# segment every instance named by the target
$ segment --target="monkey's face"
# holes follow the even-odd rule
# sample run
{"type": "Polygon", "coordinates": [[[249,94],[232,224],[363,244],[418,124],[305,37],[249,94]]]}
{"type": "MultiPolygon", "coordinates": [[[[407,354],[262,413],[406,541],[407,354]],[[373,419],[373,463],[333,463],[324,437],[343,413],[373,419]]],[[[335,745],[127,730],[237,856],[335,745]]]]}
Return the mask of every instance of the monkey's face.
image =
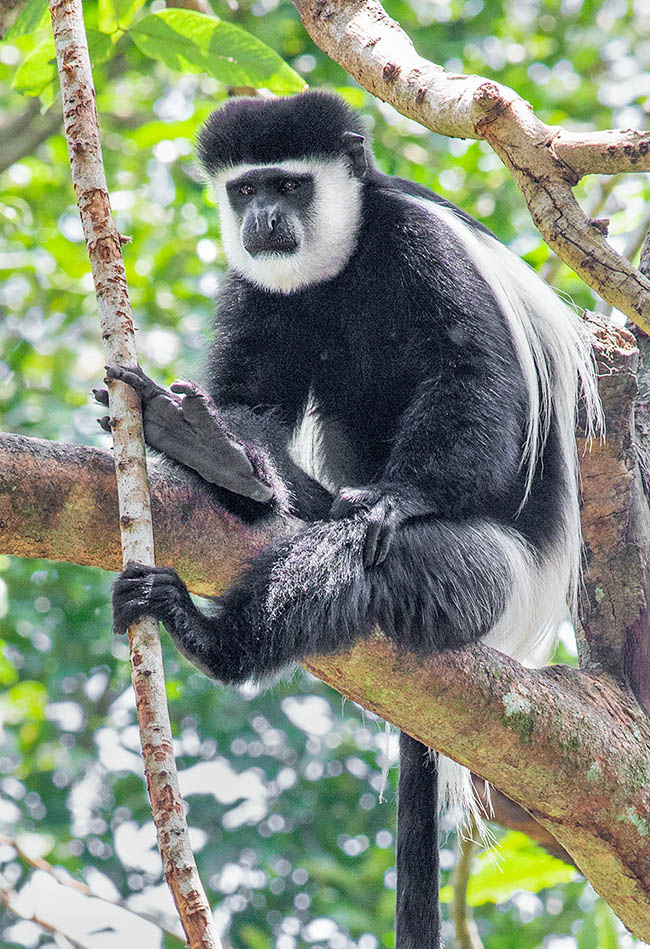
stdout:
{"type": "Polygon", "coordinates": [[[249,170],[239,177],[226,183],[226,191],[230,206],[240,225],[241,244],[251,257],[273,257],[278,255],[295,254],[305,241],[305,233],[308,228],[315,190],[313,177],[308,174],[288,174],[281,169],[272,167],[249,170]]]}
{"type": "Polygon", "coordinates": [[[361,183],[351,172],[349,163],[344,160],[307,159],[268,165],[240,165],[216,176],[215,187],[220,213],[223,246],[230,266],[247,279],[266,290],[285,294],[332,278],[344,268],[355,248],[361,209],[361,183]]]}

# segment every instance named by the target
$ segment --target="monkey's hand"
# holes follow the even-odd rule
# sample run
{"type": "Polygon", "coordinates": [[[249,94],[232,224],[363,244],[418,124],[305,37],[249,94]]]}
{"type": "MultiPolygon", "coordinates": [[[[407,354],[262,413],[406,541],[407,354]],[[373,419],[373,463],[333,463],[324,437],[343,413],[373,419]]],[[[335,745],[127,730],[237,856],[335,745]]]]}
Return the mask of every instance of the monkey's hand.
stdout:
{"type": "Polygon", "coordinates": [[[145,616],[150,616],[164,623],[169,632],[173,634],[176,628],[183,625],[197,611],[182,580],[172,568],[149,566],[130,561],[117,579],[113,589],[113,625],[115,634],[124,634],[130,625],[145,616]]]}
{"type": "Polygon", "coordinates": [[[358,516],[366,522],[366,533],[364,542],[363,559],[366,568],[381,564],[385,560],[398,528],[408,515],[404,514],[389,495],[383,494],[380,489],[373,486],[365,488],[354,488],[346,487],[341,489],[330,510],[331,519],[336,520],[358,516]]]}
{"type": "MultiPolygon", "coordinates": [[[[172,384],[171,391],[159,386],[138,367],[132,368],[113,366],[107,368],[107,380],[117,379],[130,385],[138,394],[142,405],[145,440],[149,446],[194,470],[208,482],[262,503],[269,501],[273,495],[272,489],[258,478],[245,449],[226,428],[212,400],[193,383],[177,381],[172,384]]],[[[108,392],[104,389],[93,390],[97,402],[108,406],[108,392]]],[[[104,430],[110,431],[110,418],[106,416],[98,421],[104,430]]]]}
{"type": "Polygon", "coordinates": [[[363,561],[366,568],[381,564],[386,558],[398,530],[405,522],[414,517],[433,516],[435,512],[432,503],[417,490],[410,487],[391,483],[373,485],[362,487],[342,487],[330,510],[330,519],[335,520],[357,516],[366,522],[366,533],[364,542],[363,561]]]}

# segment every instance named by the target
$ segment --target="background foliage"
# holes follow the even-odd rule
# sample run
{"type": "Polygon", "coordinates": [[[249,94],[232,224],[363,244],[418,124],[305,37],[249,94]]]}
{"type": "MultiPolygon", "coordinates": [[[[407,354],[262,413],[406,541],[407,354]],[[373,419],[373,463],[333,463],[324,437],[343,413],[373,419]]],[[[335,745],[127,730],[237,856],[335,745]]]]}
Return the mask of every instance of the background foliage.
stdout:
{"type": "MultiPolygon", "coordinates": [[[[277,92],[324,85],[335,88],[366,113],[382,168],[427,184],[478,216],[581,305],[593,306],[590,290],[549,258],[507,173],[486,145],[435,137],[369,97],[311,43],[290,3],[279,0],[212,0],[220,25],[156,1],[105,0],[85,3],[108,181],[118,227],[133,239],[124,249],[142,363],[148,372],[168,384],[178,375],[199,377],[213,294],[223,268],[216,215],[193,161],[195,128],[232,85],[267,85],[277,92]]],[[[394,768],[383,804],[378,800],[386,746],[382,725],[302,672],[266,691],[216,688],[181,659],[164,637],[169,703],[199,866],[220,926],[234,947],[293,949],[304,946],[369,949],[392,946],[394,768]]],[[[110,577],[96,570],[0,557],[0,709],[4,726],[0,756],[0,815],[7,838],[18,841],[27,856],[41,856],[109,899],[123,899],[134,911],[173,916],[161,879],[148,803],[145,799],[125,643],[112,639],[107,603],[110,577]]],[[[0,43],[0,415],[3,430],[106,446],[89,393],[103,376],[94,296],[61,133],[47,18],[40,0],[31,0],[24,20],[0,43]]],[[[646,127],[650,77],[650,8],[633,0],[394,0],[385,6],[411,35],[420,53],[452,70],[483,74],[515,87],[546,120],[577,128],[646,127]]],[[[487,949],[625,947],[634,943],[579,875],[545,855],[519,834],[502,834],[501,869],[482,857],[468,892],[487,949]]],[[[1,886],[20,891],[23,915],[38,914],[78,941],[66,943],[37,925],[0,910],[0,938],[5,946],[115,946],[118,932],[126,945],[181,945],[146,922],[106,912],[101,903],[64,892],[5,842],[0,845],[1,886]]],[[[611,191],[587,180],[582,196],[595,214],[605,205],[621,248],[633,252],[650,193],[642,176],[626,176],[611,191]]],[[[443,853],[444,884],[457,857],[452,834],[443,853]]]]}

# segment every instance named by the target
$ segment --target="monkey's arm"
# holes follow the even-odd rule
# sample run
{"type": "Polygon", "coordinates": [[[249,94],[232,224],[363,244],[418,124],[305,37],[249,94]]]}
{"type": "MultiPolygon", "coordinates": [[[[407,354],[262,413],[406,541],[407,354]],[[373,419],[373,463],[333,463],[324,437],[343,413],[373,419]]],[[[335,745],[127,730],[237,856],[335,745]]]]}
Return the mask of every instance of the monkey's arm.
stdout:
{"type": "Polygon", "coordinates": [[[460,365],[455,360],[441,361],[441,367],[422,383],[401,418],[386,465],[376,483],[360,487],[342,487],[330,511],[333,520],[360,514],[368,522],[363,561],[366,567],[383,563],[397,530],[408,520],[429,516],[454,519],[475,515],[496,514],[510,500],[520,474],[525,396],[517,384],[518,375],[486,364],[479,354],[474,354],[460,365]]]}

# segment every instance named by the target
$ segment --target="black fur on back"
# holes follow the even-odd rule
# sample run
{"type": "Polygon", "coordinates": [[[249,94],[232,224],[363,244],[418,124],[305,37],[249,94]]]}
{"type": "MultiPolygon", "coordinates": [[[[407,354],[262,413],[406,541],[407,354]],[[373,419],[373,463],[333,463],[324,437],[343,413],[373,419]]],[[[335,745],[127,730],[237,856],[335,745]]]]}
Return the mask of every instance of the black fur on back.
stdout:
{"type": "Polygon", "coordinates": [[[199,135],[198,144],[199,159],[208,173],[214,174],[224,167],[245,163],[263,164],[310,157],[334,158],[344,153],[343,136],[346,131],[365,136],[364,125],[360,117],[339,96],[321,91],[315,91],[277,99],[235,98],[228,101],[208,118],[199,135]]]}

